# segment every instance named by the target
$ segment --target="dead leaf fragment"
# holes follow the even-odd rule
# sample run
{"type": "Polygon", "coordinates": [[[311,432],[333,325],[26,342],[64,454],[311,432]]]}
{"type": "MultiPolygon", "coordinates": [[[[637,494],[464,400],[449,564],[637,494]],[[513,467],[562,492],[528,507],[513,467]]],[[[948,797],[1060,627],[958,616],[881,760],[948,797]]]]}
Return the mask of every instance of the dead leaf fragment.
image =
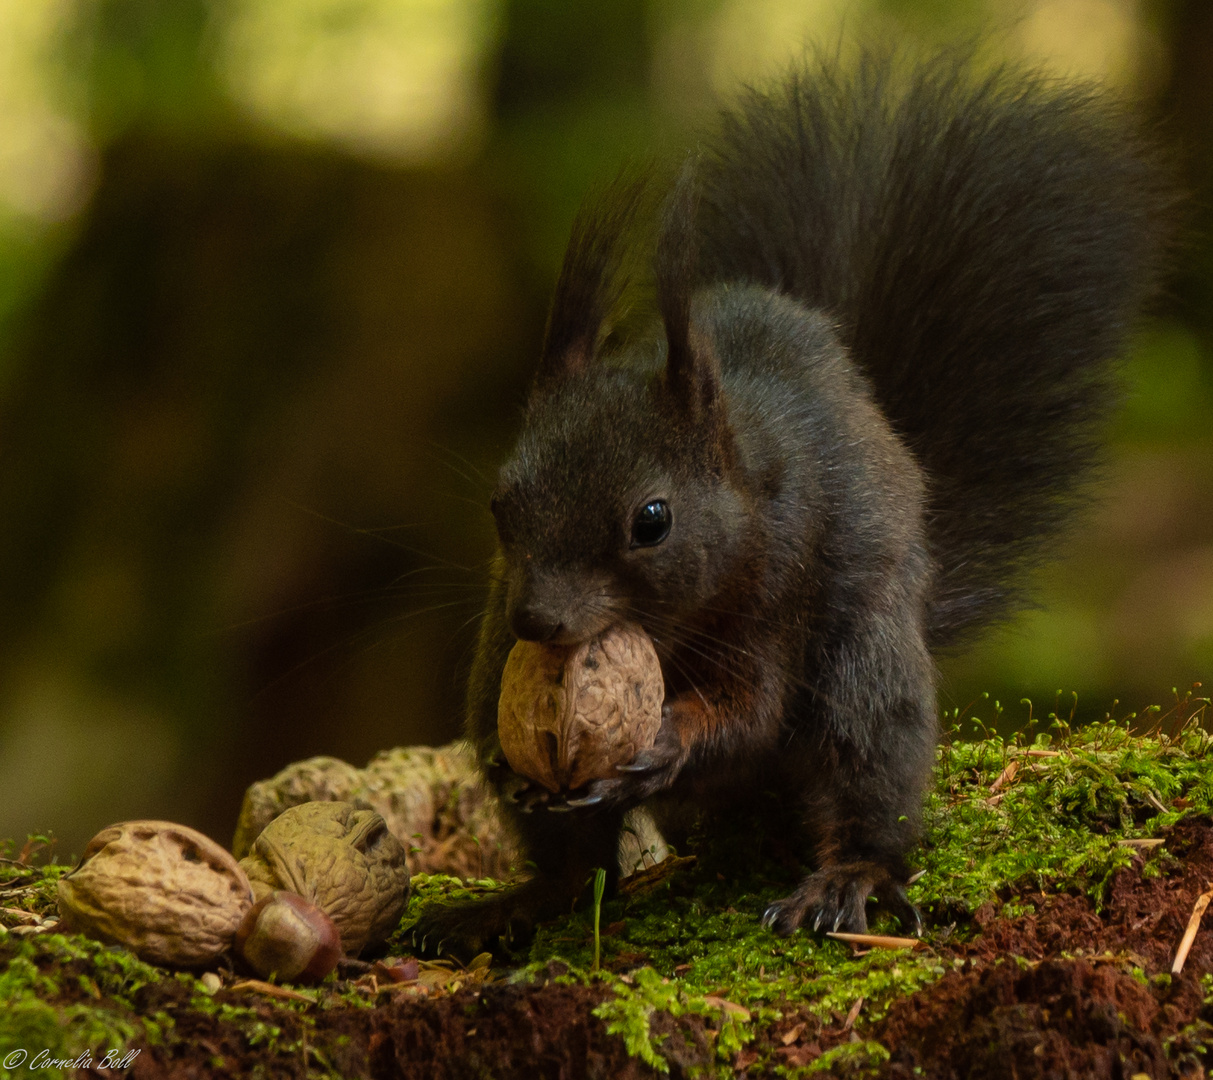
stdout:
{"type": "Polygon", "coordinates": [[[849,1010],[844,1023],[843,1030],[850,1031],[853,1027],[857,1019],[865,1000],[863,996],[858,997],[849,1010]]]}
{"type": "Polygon", "coordinates": [[[1019,769],[1019,763],[1016,761],[1011,761],[1002,771],[990,787],[990,792],[995,793],[1010,785],[1014,779],[1019,769]]]}
{"type": "Polygon", "coordinates": [[[710,1005],[737,1016],[744,1022],[749,1022],[751,1015],[749,1010],[739,1004],[715,995],[705,995],[704,1000],[710,1005]]]}

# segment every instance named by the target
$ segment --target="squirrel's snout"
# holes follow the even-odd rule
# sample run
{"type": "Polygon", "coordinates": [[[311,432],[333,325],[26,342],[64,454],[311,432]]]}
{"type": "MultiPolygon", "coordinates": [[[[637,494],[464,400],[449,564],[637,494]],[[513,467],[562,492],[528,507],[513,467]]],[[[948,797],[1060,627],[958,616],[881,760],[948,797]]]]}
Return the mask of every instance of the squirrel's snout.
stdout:
{"type": "Polygon", "coordinates": [[[507,609],[509,626],[518,639],[546,644],[574,646],[589,640],[619,620],[619,614],[599,579],[580,574],[539,571],[525,564],[511,581],[507,609]]]}
{"type": "Polygon", "coordinates": [[[511,613],[510,622],[512,631],[518,639],[543,643],[551,642],[561,634],[565,627],[559,618],[540,608],[532,606],[516,606],[511,613]]]}

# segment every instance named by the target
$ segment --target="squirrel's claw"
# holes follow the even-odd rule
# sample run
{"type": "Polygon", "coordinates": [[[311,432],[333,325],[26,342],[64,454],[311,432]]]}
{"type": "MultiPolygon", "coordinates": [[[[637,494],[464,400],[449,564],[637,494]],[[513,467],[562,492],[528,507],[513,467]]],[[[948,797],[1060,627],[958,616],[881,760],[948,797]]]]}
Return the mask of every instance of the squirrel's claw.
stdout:
{"type": "Polygon", "coordinates": [[[875,862],[857,862],[824,867],[804,879],[794,894],[771,903],[762,916],[762,925],[783,936],[791,935],[802,924],[810,926],[812,931],[863,933],[867,931],[866,900],[872,894],[914,935],[922,936],[924,928],[921,914],[909,899],[904,885],[893,878],[888,869],[875,862]]]}
{"type": "Polygon", "coordinates": [[[921,913],[917,907],[909,899],[904,886],[896,884],[885,890],[881,897],[886,906],[898,919],[905,928],[916,937],[922,937],[925,929],[921,913]]]}
{"type": "Polygon", "coordinates": [[[580,798],[567,800],[566,807],[571,808],[579,808],[595,806],[601,804],[604,800],[604,796],[599,793],[584,796],[580,798]]]}
{"type": "Polygon", "coordinates": [[[639,752],[632,761],[614,766],[617,772],[626,773],[641,773],[650,772],[660,767],[660,763],[655,758],[649,750],[639,752]]]}
{"type": "Polygon", "coordinates": [[[549,804],[550,794],[547,790],[520,777],[516,777],[509,783],[502,788],[501,797],[505,802],[515,805],[521,813],[532,813],[537,806],[547,806],[548,810],[552,808],[549,804]]]}

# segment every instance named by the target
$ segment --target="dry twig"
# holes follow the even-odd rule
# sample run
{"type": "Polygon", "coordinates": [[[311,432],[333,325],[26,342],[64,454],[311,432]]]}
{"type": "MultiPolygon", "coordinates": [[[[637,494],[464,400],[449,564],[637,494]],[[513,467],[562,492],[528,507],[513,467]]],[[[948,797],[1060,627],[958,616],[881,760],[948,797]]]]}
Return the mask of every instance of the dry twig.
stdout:
{"type": "Polygon", "coordinates": [[[839,932],[828,932],[826,936],[838,940],[862,946],[890,948],[914,948],[920,946],[923,942],[920,938],[865,934],[858,934],[839,932]]]}
{"type": "Polygon", "coordinates": [[[1200,925],[1203,914],[1213,897],[1213,882],[1209,882],[1206,891],[1197,898],[1189,922],[1179,946],[1172,967],[1172,975],[1180,974],[1194,941],[1200,925]]]}
{"type": "Polygon", "coordinates": [[[292,1000],[315,1004],[315,998],[287,987],[279,986],[259,979],[245,979],[232,984],[229,988],[231,991],[248,990],[285,1000],[292,1000]]]}

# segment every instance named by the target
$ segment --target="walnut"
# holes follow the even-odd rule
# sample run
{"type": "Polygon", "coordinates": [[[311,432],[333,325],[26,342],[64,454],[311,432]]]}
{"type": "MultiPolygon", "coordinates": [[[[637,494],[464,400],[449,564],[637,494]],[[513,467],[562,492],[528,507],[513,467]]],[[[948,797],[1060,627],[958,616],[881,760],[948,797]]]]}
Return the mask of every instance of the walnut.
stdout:
{"type": "Polygon", "coordinates": [[[234,858],[212,840],[191,828],[167,822],[142,820],[122,823],[100,831],[85,848],[80,864],[58,882],[58,910],[68,927],[107,943],[125,946],[147,961],[172,966],[192,967],[210,963],[230,945],[237,928],[253,901],[250,882],[234,858]]]}
{"type": "Polygon", "coordinates": [[[261,830],[289,807],[310,801],[343,801],[382,814],[390,832],[406,847],[410,873],[441,873],[464,877],[505,879],[522,866],[522,854],[498,814],[496,798],[481,777],[472,748],[462,741],[437,747],[411,746],[382,751],[362,770],[332,757],[315,757],[287,766],[271,778],[254,783],[246,792],[231,850],[238,860],[248,854],[261,830]]]}
{"type": "MultiPolygon", "coordinates": [[[[437,747],[422,746],[400,747],[380,752],[363,770],[331,758],[313,758],[289,765],[271,778],[254,783],[247,791],[231,850],[238,859],[247,855],[258,833],[285,809],[309,801],[345,801],[382,814],[390,832],[406,846],[410,873],[441,873],[467,878],[507,878],[522,865],[523,856],[500,814],[498,801],[480,775],[472,747],[461,741],[437,747]]],[[[639,865],[660,861],[669,851],[649,812],[639,807],[628,812],[620,842],[619,866],[622,877],[632,874],[639,865]]]]}
{"type": "Polygon", "coordinates": [[[310,801],[354,801],[351,794],[362,780],[362,772],[342,760],[326,756],[317,756],[295,764],[279,773],[271,781],[255,783],[246,791],[231,846],[232,853],[238,860],[248,855],[256,838],[267,824],[289,807],[310,801]]]}
{"type": "Polygon", "coordinates": [[[288,809],[268,824],[254,842],[252,853],[240,862],[251,882],[257,901],[275,890],[287,890],[322,909],[337,926],[346,954],[354,958],[368,945],[381,943],[396,927],[407,903],[410,885],[405,851],[378,813],[343,802],[309,802],[288,809]]]}
{"type": "Polygon", "coordinates": [[[613,777],[616,765],[624,764],[654,744],[661,722],[664,685],[656,650],[646,633],[638,626],[627,624],[615,627],[579,646],[559,646],[519,641],[511,651],[503,671],[498,716],[498,729],[503,752],[512,768],[554,792],[575,789],[595,779],[613,777]]]}

